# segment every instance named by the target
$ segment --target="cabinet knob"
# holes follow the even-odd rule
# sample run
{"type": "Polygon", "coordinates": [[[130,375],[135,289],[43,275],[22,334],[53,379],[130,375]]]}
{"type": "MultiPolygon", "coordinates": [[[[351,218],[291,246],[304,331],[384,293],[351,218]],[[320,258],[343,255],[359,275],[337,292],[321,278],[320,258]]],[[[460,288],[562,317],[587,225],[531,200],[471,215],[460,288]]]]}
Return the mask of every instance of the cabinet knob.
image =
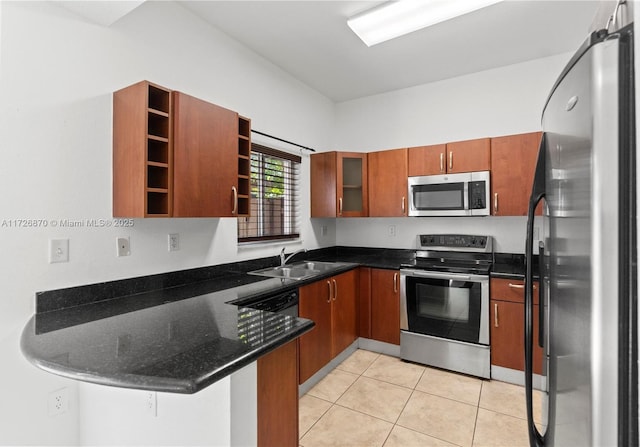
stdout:
{"type": "Polygon", "coordinates": [[[498,193],[494,193],[494,214],[497,214],[498,212],[498,193]]]}
{"type": "Polygon", "coordinates": [[[405,196],[403,196],[402,199],[401,210],[402,208],[402,213],[405,214],[406,207],[405,204],[405,196]]]}
{"type": "Polygon", "coordinates": [[[499,327],[498,312],[498,304],[496,303],[494,303],[494,327],[498,328],[499,327]]]}
{"type": "Polygon", "coordinates": [[[444,153],[440,153],[440,172],[443,173],[445,172],[444,159],[445,155],[444,153]]]}
{"type": "Polygon", "coordinates": [[[393,281],[394,287],[394,293],[397,293],[398,291],[398,273],[394,273],[393,281]]]}
{"type": "Polygon", "coordinates": [[[453,168],[453,153],[451,150],[449,153],[449,165],[448,169],[450,172],[453,168]]]}
{"type": "Polygon", "coordinates": [[[331,283],[328,279],[327,281],[328,287],[328,297],[327,302],[329,303],[331,302],[332,294],[332,290],[331,283]]]}
{"type": "Polygon", "coordinates": [[[338,214],[341,216],[343,212],[343,199],[341,196],[339,199],[339,207],[338,214]]]}

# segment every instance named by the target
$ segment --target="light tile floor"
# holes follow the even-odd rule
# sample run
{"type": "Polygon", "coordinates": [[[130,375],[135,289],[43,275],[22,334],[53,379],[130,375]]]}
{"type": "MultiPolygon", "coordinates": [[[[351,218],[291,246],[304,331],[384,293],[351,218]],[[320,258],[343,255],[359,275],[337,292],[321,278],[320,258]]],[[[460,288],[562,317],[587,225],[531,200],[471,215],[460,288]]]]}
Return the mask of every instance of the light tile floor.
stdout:
{"type": "MultiPolygon", "coordinates": [[[[378,447],[445,446],[473,447],[528,446],[524,391],[522,387],[496,381],[487,381],[468,376],[405,362],[396,358],[359,349],[300,399],[300,447],[334,446],[345,447],[374,446],[378,447]]],[[[534,396],[535,414],[541,414],[541,397],[537,392],[534,396]]]]}

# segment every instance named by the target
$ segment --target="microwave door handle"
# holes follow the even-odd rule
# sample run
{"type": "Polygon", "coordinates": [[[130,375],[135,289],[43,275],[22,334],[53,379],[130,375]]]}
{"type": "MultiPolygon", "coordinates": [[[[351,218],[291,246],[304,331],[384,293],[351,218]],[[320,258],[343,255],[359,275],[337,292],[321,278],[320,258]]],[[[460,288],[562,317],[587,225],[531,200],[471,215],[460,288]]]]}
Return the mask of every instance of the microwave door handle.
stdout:
{"type": "Polygon", "coordinates": [[[469,198],[469,181],[466,181],[462,184],[464,184],[463,197],[463,208],[466,212],[470,212],[471,211],[470,207],[469,198]]]}

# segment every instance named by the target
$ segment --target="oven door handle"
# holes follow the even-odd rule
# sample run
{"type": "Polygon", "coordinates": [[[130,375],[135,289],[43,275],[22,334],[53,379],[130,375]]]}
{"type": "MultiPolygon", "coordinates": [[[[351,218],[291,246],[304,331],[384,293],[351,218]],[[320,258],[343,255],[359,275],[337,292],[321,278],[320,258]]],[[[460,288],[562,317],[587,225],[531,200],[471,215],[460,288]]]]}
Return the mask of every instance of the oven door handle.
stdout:
{"type": "Polygon", "coordinates": [[[401,270],[401,274],[404,274],[404,276],[408,276],[428,278],[438,279],[455,280],[463,280],[484,279],[485,277],[478,275],[463,275],[452,273],[443,273],[427,271],[415,270],[401,270]]]}

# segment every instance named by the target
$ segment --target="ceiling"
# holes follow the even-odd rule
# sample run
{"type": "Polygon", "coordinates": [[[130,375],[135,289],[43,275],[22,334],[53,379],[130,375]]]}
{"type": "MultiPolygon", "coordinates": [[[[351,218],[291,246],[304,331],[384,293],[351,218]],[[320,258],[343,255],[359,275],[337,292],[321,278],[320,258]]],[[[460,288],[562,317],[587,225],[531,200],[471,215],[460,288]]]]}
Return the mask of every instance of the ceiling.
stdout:
{"type": "MultiPolygon", "coordinates": [[[[369,48],[347,27],[346,18],[385,2],[378,0],[289,0],[283,1],[261,0],[174,0],[190,11],[301,81],[336,102],[345,101],[553,55],[575,51],[586,37],[601,2],[592,0],[509,0],[369,48]]],[[[84,1],[52,0],[57,4],[103,26],[109,26],[146,0],[108,1],[84,1]]]]}
{"type": "Polygon", "coordinates": [[[598,2],[573,0],[508,0],[486,8],[369,48],[347,27],[346,18],[384,2],[378,1],[219,1],[180,1],[182,5],[203,19],[298,79],[336,102],[367,96],[576,50],[586,37],[598,7],[598,2]]]}

